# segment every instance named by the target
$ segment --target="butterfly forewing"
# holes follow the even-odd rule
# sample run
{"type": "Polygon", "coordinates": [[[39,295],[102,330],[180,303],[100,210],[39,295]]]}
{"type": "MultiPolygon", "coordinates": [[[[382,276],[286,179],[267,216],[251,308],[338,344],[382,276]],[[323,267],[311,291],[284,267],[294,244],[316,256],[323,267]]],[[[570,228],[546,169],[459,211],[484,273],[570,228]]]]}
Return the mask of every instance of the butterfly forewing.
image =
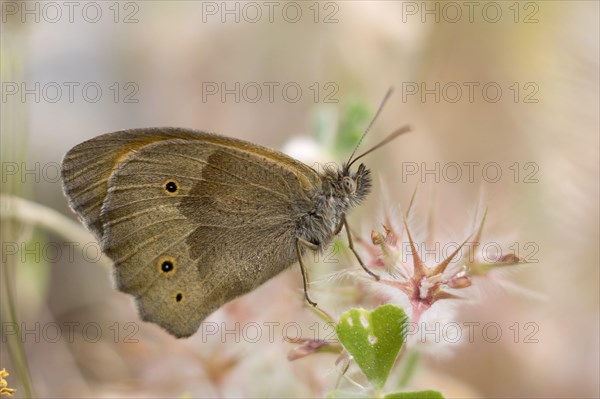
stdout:
{"type": "Polygon", "coordinates": [[[102,237],[102,225],[100,219],[100,211],[108,190],[108,181],[111,175],[123,160],[140,148],[154,142],[174,138],[181,138],[188,139],[197,137],[195,132],[184,129],[167,128],[163,129],[136,129],[105,134],[79,144],[71,149],[62,160],[62,174],[63,188],[71,206],[81,217],[84,223],[98,238],[102,237]]]}

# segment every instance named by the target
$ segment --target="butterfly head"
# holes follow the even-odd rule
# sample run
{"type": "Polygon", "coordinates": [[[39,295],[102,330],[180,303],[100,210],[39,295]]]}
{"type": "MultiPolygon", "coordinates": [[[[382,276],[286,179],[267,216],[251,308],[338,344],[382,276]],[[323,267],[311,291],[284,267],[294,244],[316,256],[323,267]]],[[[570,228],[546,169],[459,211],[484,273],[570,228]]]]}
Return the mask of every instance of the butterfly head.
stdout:
{"type": "Polygon", "coordinates": [[[356,172],[352,173],[347,166],[342,169],[342,186],[352,205],[362,202],[371,190],[372,182],[370,171],[365,165],[361,163],[356,172]]]}
{"type": "Polygon", "coordinates": [[[333,198],[340,200],[348,206],[354,206],[362,202],[371,190],[372,182],[370,171],[364,164],[360,164],[358,168],[355,172],[351,171],[348,165],[344,165],[341,169],[337,168],[332,168],[326,171],[325,179],[327,187],[328,194],[333,198]]]}

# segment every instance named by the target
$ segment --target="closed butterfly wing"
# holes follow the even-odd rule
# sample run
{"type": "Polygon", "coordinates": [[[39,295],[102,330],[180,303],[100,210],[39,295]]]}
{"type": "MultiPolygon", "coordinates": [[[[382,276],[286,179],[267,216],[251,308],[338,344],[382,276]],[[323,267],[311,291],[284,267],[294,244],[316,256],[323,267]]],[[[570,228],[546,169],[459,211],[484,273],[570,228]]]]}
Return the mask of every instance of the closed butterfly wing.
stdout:
{"type": "Polygon", "coordinates": [[[297,221],[312,208],[311,193],[318,183],[318,175],[310,168],[282,154],[244,142],[208,134],[179,129],[147,129],[104,135],[75,147],[65,158],[65,184],[65,189],[73,207],[82,217],[88,226],[101,237],[103,250],[114,262],[118,288],[136,297],[142,318],[160,325],[177,337],[189,336],[195,332],[204,318],[226,302],[255,288],[296,261],[295,245],[297,221]],[[102,176],[101,183],[86,186],[84,180],[97,181],[92,175],[102,176]],[[105,155],[94,156],[103,150],[105,155]]]}

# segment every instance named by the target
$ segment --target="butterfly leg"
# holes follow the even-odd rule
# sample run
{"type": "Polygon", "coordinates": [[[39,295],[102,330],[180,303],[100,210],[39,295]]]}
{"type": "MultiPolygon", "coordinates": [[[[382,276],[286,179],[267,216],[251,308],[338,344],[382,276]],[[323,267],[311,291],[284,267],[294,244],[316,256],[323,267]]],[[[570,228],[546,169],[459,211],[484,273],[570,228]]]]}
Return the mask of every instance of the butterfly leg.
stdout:
{"type": "Polygon", "coordinates": [[[359,263],[364,270],[378,281],[380,280],[380,276],[376,274],[366,267],[362,260],[355,249],[353,243],[349,226],[345,216],[343,216],[342,219],[343,224],[346,230],[348,239],[349,247],[354,254],[359,263]]]}
{"type": "Polygon", "coordinates": [[[299,263],[303,279],[304,291],[305,297],[308,303],[316,307],[317,303],[311,300],[308,294],[308,283],[307,274],[302,260],[300,248],[301,244],[313,250],[317,250],[318,246],[314,244],[303,239],[296,239],[296,250],[299,263]]]}
{"type": "Polygon", "coordinates": [[[344,226],[344,222],[345,218],[343,216],[338,225],[333,233],[334,236],[338,235],[341,231],[344,226]]]}

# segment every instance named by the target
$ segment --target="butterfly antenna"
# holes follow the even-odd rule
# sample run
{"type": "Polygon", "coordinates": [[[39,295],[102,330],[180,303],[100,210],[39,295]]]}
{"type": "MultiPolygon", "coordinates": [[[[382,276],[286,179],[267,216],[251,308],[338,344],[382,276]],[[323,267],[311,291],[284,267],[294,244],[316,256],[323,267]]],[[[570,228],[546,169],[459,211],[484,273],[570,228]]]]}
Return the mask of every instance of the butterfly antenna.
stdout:
{"type": "Polygon", "coordinates": [[[387,101],[393,92],[393,87],[390,87],[387,92],[380,105],[377,111],[366,129],[348,160],[347,163],[349,165],[354,162],[352,159],[358,148],[378,117],[387,101]]]}
{"type": "Polygon", "coordinates": [[[396,130],[392,133],[389,136],[379,143],[365,152],[355,158],[347,164],[346,169],[349,169],[352,164],[363,157],[383,146],[387,144],[399,136],[407,132],[411,131],[411,127],[408,125],[406,125],[396,130]]]}

